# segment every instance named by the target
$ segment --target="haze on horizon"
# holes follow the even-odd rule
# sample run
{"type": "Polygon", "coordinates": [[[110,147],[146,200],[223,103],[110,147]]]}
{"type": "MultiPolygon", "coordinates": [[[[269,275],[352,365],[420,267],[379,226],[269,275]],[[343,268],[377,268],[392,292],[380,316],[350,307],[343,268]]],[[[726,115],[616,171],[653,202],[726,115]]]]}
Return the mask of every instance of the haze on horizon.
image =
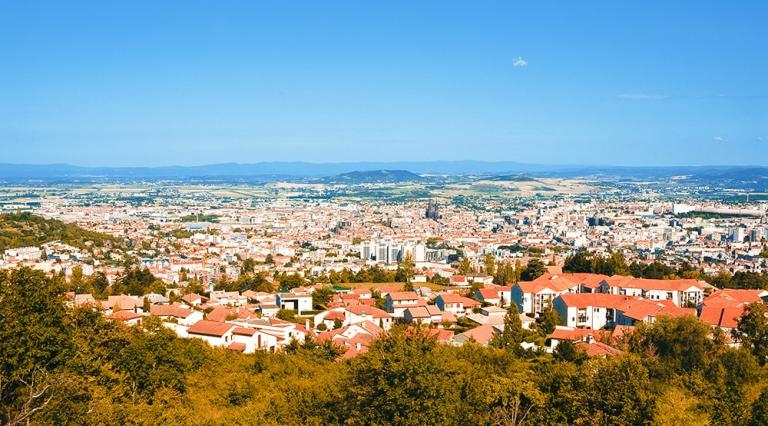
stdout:
{"type": "Polygon", "coordinates": [[[0,163],[65,163],[88,166],[152,166],[274,161],[344,162],[367,161],[502,160],[541,164],[633,165],[768,165],[768,30],[768,4],[763,2],[653,1],[630,5],[623,2],[536,2],[535,6],[489,1],[465,2],[440,1],[367,3],[348,1],[310,2],[229,2],[225,6],[207,2],[39,2],[7,2],[0,7],[0,163]]]}

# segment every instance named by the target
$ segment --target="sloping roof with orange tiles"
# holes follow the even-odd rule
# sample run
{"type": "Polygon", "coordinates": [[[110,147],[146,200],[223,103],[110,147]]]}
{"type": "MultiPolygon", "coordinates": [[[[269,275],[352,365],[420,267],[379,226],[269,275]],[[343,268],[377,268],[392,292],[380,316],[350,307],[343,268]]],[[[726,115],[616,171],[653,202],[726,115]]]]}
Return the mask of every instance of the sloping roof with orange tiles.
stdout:
{"type": "Polygon", "coordinates": [[[234,325],[220,322],[204,320],[200,320],[187,329],[187,334],[196,334],[217,337],[224,336],[227,332],[235,327],[234,325]]]}

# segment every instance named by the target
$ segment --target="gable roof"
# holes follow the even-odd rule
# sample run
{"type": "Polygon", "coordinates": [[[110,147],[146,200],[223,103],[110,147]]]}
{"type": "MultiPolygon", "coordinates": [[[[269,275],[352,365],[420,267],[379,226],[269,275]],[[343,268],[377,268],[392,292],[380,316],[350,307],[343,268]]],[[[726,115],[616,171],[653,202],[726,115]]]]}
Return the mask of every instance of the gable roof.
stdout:
{"type": "Polygon", "coordinates": [[[468,339],[471,339],[478,343],[483,345],[487,345],[495,335],[499,334],[498,329],[493,326],[489,324],[485,324],[487,325],[482,325],[459,334],[457,337],[461,336],[468,339]]]}
{"type": "Polygon", "coordinates": [[[416,292],[411,291],[409,292],[390,292],[387,297],[391,298],[394,301],[417,300],[420,298],[416,292]]]}
{"type": "Polygon", "coordinates": [[[632,298],[627,296],[601,293],[565,293],[558,296],[566,306],[579,308],[594,307],[619,308],[632,298]]]}
{"type": "Polygon", "coordinates": [[[345,307],[346,310],[356,315],[362,316],[365,315],[370,316],[377,319],[382,318],[391,318],[392,316],[388,313],[384,311],[373,306],[359,304],[357,305],[352,305],[345,307]]]}
{"type": "Polygon", "coordinates": [[[516,284],[524,293],[538,293],[546,289],[548,289],[554,292],[562,292],[578,286],[579,284],[562,275],[546,273],[532,281],[521,281],[516,284]]]}
{"type": "Polygon", "coordinates": [[[182,318],[186,318],[191,315],[194,311],[192,309],[188,309],[182,308],[177,305],[150,305],[150,315],[154,316],[182,318]]]}
{"type": "Polygon", "coordinates": [[[644,290],[673,291],[683,291],[693,287],[703,290],[703,287],[699,281],[694,279],[683,279],[665,280],[638,278],[627,276],[612,276],[607,281],[613,287],[631,288],[644,290]]]}
{"type": "Polygon", "coordinates": [[[738,321],[745,313],[746,309],[746,305],[736,306],[726,306],[718,305],[714,306],[706,305],[702,307],[699,319],[712,326],[716,326],[724,328],[734,329],[738,327],[738,321]]]}
{"type": "Polygon", "coordinates": [[[444,303],[453,304],[458,304],[460,303],[464,305],[464,307],[474,307],[479,305],[480,303],[475,300],[457,294],[451,293],[440,293],[437,297],[441,298],[444,303]]]}
{"type": "Polygon", "coordinates": [[[187,334],[194,334],[217,337],[221,337],[223,336],[232,329],[236,327],[236,325],[220,322],[204,320],[200,320],[187,329],[187,334]]]}

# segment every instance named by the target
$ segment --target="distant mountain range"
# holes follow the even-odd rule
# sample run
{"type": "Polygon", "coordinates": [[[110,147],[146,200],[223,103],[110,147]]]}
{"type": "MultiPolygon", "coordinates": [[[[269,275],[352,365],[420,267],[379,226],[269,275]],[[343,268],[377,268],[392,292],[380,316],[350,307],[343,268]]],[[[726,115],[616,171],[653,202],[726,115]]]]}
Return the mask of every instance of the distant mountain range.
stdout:
{"type": "Polygon", "coordinates": [[[768,166],[689,166],[643,167],[558,165],[542,165],[503,161],[496,162],[478,161],[410,161],[406,162],[356,162],[334,163],[284,162],[262,162],[250,164],[230,163],[195,166],[131,167],[84,167],[65,164],[35,165],[11,164],[0,164],[0,181],[13,183],[31,181],[60,182],[143,181],[173,180],[215,182],[265,182],[279,180],[310,179],[331,182],[400,182],[433,179],[443,175],[490,179],[502,181],[516,181],[547,177],[566,178],[603,178],[637,180],[672,179],[695,184],[725,186],[764,191],[768,190],[768,166]]]}

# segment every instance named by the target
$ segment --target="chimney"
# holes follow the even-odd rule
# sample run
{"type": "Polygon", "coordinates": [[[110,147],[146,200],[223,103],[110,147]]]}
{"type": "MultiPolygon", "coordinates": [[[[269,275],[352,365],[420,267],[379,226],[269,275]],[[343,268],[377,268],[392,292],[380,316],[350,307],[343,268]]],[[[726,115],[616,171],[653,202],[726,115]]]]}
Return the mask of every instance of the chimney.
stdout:
{"type": "Polygon", "coordinates": [[[310,323],[309,319],[306,319],[305,322],[305,327],[308,331],[310,328],[310,323]]]}

